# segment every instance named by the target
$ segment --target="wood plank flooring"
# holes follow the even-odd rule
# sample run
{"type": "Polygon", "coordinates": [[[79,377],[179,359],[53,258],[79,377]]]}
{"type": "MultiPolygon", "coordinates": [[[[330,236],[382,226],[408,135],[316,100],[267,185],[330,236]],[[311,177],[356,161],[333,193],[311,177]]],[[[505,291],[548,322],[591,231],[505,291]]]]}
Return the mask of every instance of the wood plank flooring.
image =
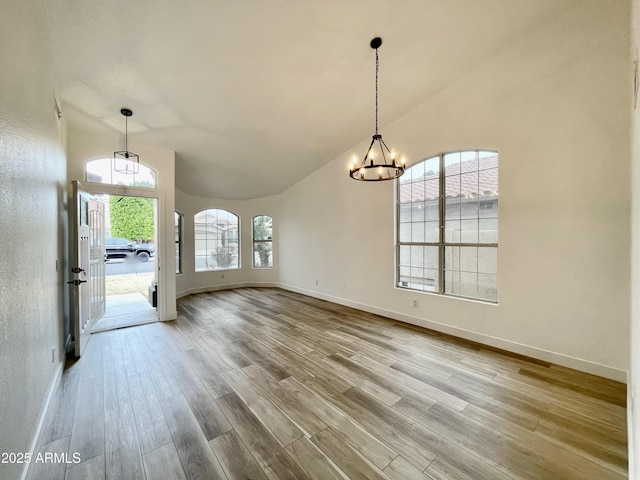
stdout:
{"type": "Polygon", "coordinates": [[[274,479],[515,480],[627,479],[626,389],[623,384],[457,339],[342,306],[278,289],[242,289],[195,295],[178,300],[179,320],[93,334],[82,359],[69,363],[40,438],[37,452],[66,453],[70,463],[32,463],[29,479],[274,479]],[[71,461],[77,451],[82,462],[71,461]]]}

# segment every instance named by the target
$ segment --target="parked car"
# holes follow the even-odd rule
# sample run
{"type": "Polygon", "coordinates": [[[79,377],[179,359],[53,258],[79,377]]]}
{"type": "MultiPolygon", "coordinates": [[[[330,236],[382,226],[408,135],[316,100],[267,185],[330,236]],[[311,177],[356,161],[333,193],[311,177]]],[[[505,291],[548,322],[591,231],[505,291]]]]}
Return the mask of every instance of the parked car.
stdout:
{"type": "Polygon", "coordinates": [[[140,262],[147,262],[154,253],[155,247],[149,244],[138,244],[123,238],[106,238],[106,258],[107,260],[119,258],[136,257],[140,262]]]}

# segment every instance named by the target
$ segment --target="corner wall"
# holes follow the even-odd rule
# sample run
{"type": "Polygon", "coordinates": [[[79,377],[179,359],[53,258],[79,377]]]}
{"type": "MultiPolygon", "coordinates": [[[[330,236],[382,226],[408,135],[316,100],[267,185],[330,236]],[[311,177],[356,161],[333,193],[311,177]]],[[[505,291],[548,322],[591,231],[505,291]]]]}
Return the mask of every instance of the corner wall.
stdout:
{"type": "Polygon", "coordinates": [[[247,286],[277,286],[279,278],[279,268],[280,257],[277,248],[280,241],[279,235],[280,211],[280,196],[248,200],[229,200],[188,195],[176,188],[176,208],[184,217],[183,242],[183,273],[177,276],[177,298],[195,293],[247,286]],[[195,272],[194,249],[194,215],[200,211],[212,208],[221,208],[232,212],[240,217],[240,269],[200,272],[195,272]],[[252,243],[252,218],[258,215],[270,215],[273,219],[273,243],[274,247],[273,268],[252,268],[252,261],[253,248],[252,243]]]}
{"type": "MultiPolygon", "coordinates": [[[[475,148],[499,151],[500,160],[499,302],[498,306],[395,288],[394,253],[394,183],[364,184],[348,179],[347,170],[351,153],[366,151],[367,138],[282,194],[280,280],[285,288],[305,293],[625,382],[628,364],[630,180],[628,175],[630,86],[628,57],[630,1],[604,2],[595,0],[582,2],[383,129],[384,138],[414,162],[442,152],[475,148]],[[419,299],[419,308],[412,308],[412,299],[419,299]]],[[[382,90],[382,105],[393,100],[392,92],[382,90]]]]}
{"type": "MultiPolygon", "coordinates": [[[[632,181],[631,238],[631,311],[630,334],[630,370],[628,386],[628,419],[629,475],[630,479],[640,478],[640,109],[640,104],[632,111],[631,140],[631,177],[632,181]]],[[[631,58],[628,64],[632,73],[633,61],[637,61],[637,49],[640,49],[640,0],[633,0],[633,4],[631,20],[632,36],[630,52],[631,58]]],[[[637,72],[640,81],[640,64],[637,72]]]]}
{"type": "MultiPolygon", "coordinates": [[[[0,188],[0,319],[0,453],[31,453],[50,396],[60,377],[64,360],[63,329],[63,276],[65,252],[64,218],[66,214],[66,196],[65,189],[66,163],[62,141],[62,129],[54,113],[54,84],[51,48],[46,19],[40,2],[4,2],[0,21],[0,188]]],[[[25,464],[0,464],[0,479],[16,479],[21,477],[25,464]]]]}

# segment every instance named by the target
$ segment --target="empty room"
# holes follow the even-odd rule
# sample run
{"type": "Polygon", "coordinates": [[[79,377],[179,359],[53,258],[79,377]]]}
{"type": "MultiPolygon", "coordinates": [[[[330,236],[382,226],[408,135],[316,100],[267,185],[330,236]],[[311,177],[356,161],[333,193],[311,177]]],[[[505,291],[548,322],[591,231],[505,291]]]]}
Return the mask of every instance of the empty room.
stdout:
{"type": "Polygon", "coordinates": [[[226,0],[196,1],[2,0],[0,34],[0,479],[213,479],[564,480],[640,478],[640,348],[640,115],[640,0],[226,0]]]}

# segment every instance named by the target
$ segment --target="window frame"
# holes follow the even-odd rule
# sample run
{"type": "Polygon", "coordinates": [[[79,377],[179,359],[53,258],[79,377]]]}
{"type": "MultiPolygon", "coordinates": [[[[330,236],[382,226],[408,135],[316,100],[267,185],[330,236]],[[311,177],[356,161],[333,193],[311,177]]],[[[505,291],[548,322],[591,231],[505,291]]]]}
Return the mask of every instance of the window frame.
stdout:
{"type": "Polygon", "coordinates": [[[269,269],[274,268],[273,253],[273,217],[270,215],[260,214],[252,217],[251,226],[252,224],[252,268],[261,269],[269,269]],[[271,236],[266,240],[255,240],[255,220],[260,217],[268,217],[271,221],[271,236]],[[271,264],[267,266],[257,266],[256,263],[256,243],[271,243],[271,264]]]}
{"type": "MultiPolygon", "coordinates": [[[[401,176],[396,180],[396,213],[395,286],[402,289],[423,293],[427,293],[455,298],[471,300],[491,304],[498,304],[498,282],[497,259],[499,242],[480,242],[480,230],[478,225],[478,238],[477,242],[448,241],[445,237],[446,217],[446,182],[447,178],[445,160],[447,155],[475,152],[479,161],[479,153],[494,153],[498,158],[496,168],[499,182],[499,154],[498,150],[482,149],[468,149],[440,153],[436,155],[429,156],[407,168],[408,169],[434,159],[438,159],[438,242],[426,242],[426,234],[423,242],[401,241],[401,223],[406,223],[401,221],[401,176]],[[477,295],[475,297],[447,292],[445,262],[446,249],[454,247],[474,247],[478,248],[487,247],[496,249],[496,300],[477,295]],[[403,246],[437,247],[437,287],[433,291],[414,288],[402,285],[400,272],[402,267],[407,267],[401,264],[401,250],[403,246]]],[[[480,210],[492,210],[494,206],[487,208],[487,202],[493,202],[493,200],[482,199],[479,191],[478,202],[478,219],[481,219],[480,210]]],[[[499,236],[499,201],[498,190],[495,190],[495,206],[496,213],[495,217],[498,221],[497,234],[499,236]]],[[[425,197],[425,219],[421,223],[427,223],[426,216],[426,195],[425,197]]],[[[482,171],[478,165],[478,174],[482,171]]],[[[410,268],[414,267],[410,259],[410,268]]],[[[409,202],[410,206],[416,202],[409,202]]],[[[424,265],[420,268],[427,269],[424,265]]],[[[462,175],[461,171],[458,175],[462,175]]]]}
{"type": "Polygon", "coordinates": [[[150,166],[142,162],[139,162],[139,173],[126,174],[115,172],[114,167],[114,161],[113,157],[102,157],[88,160],[84,162],[84,178],[86,182],[101,185],[105,185],[120,186],[128,188],[143,188],[157,191],[158,187],[157,181],[158,177],[158,172],[150,166]],[[131,183],[122,182],[123,179],[132,180],[131,183]],[[98,173],[89,170],[102,170],[98,173]],[[106,177],[103,175],[108,175],[108,182],[106,177]],[[150,182],[151,186],[145,184],[150,182]]]}
{"type": "Polygon", "coordinates": [[[174,236],[176,232],[175,229],[177,226],[177,238],[174,238],[175,245],[177,245],[177,265],[176,274],[183,274],[183,261],[184,219],[184,215],[176,210],[174,213],[174,236]]]}

